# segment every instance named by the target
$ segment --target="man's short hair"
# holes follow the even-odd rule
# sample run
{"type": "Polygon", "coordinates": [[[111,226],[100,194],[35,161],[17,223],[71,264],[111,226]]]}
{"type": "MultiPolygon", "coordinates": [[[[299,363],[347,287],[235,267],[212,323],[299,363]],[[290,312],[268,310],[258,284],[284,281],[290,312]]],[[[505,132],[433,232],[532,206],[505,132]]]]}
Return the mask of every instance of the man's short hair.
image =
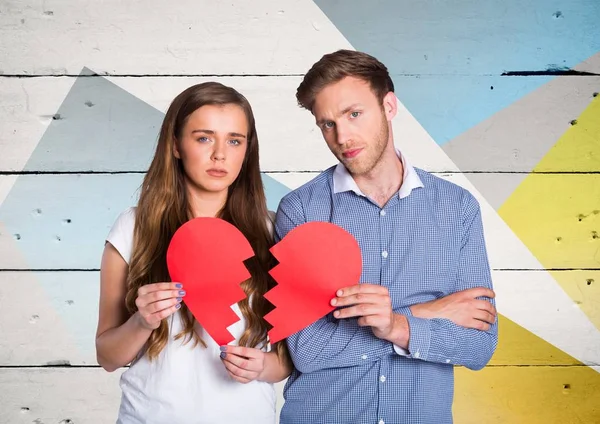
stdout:
{"type": "Polygon", "coordinates": [[[336,83],[346,77],[353,77],[358,78],[370,84],[371,89],[381,103],[388,92],[394,92],[394,86],[386,66],[374,57],[366,53],[350,50],[340,50],[325,55],[312,66],[297,89],[296,97],[299,105],[312,112],[316,95],[329,84],[336,83]]]}

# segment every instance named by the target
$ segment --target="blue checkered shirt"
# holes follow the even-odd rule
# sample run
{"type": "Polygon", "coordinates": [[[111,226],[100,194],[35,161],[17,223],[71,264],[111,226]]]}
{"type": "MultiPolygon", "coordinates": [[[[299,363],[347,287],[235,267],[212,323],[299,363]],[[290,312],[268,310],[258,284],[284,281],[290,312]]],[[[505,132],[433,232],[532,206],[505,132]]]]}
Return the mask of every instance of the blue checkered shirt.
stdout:
{"type": "Polygon", "coordinates": [[[330,314],[288,338],[288,344],[295,368],[284,388],[284,403],[280,418],[281,424],[441,424],[452,423],[452,407],[454,387],[454,365],[461,365],[474,370],[482,369],[489,361],[497,345],[497,323],[486,332],[461,327],[445,319],[423,319],[412,316],[408,306],[439,298],[457,291],[480,286],[492,288],[479,204],[467,190],[411,166],[405,163],[405,178],[401,190],[382,208],[361,194],[354,181],[336,174],[347,172],[340,164],[327,170],[308,183],[286,195],[280,203],[276,218],[276,237],[279,241],[296,226],[312,221],[332,222],[350,232],[360,244],[363,261],[361,281],[386,286],[391,296],[394,312],[407,316],[410,331],[408,351],[374,336],[370,328],[358,326],[356,318],[337,320],[330,314]]]}

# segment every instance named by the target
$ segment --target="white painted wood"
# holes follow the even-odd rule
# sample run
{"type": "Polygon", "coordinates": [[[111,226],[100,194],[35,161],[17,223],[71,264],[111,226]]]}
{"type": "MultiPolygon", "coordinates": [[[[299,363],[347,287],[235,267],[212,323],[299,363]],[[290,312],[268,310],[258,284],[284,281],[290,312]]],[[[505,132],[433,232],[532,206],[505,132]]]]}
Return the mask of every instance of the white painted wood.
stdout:
{"type": "MultiPolygon", "coordinates": [[[[255,114],[260,145],[261,166],[264,171],[320,171],[335,163],[335,159],[326,146],[310,112],[298,107],[295,98],[295,91],[301,79],[297,77],[248,77],[202,78],[109,78],[110,81],[164,114],[175,96],[188,87],[205,81],[218,81],[237,89],[249,99],[255,114]]],[[[62,121],[53,121],[52,117],[59,109],[61,102],[67,97],[75,79],[65,77],[24,79],[0,78],[0,91],[6,96],[0,106],[5,112],[0,124],[0,171],[22,171],[49,125],[62,126],[65,137],[76,137],[82,150],[74,153],[68,158],[48,152],[42,166],[34,171],[145,171],[153,154],[156,135],[145,146],[120,144],[117,152],[100,157],[85,155],[86,144],[107,143],[111,141],[96,137],[87,120],[64,115],[62,121]],[[131,158],[141,156],[149,158],[144,166],[133,166],[131,158]]],[[[118,121],[123,126],[122,117],[110,115],[110,106],[98,112],[81,101],[81,111],[82,117],[95,113],[94,118],[106,126],[118,121]]],[[[102,97],[103,93],[95,93],[91,91],[89,101],[96,102],[94,95],[102,97]]],[[[157,135],[160,122],[148,122],[147,125],[156,124],[157,135]]],[[[142,123],[131,123],[133,127],[142,123]]],[[[63,140],[53,140],[55,144],[63,140]]],[[[111,100],[102,98],[107,103],[111,100]]]]}
{"type": "Polygon", "coordinates": [[[0,422],[14,424],[49,423],[74,424],[102,424],[116,421],[120,399],[119,378],[122,370],[110,373],[98,368],[76,369],[25,369],[0,369],[0,422]]]}
{"type": "MultiPolygon", "coordinates": [[[[118,386],[118,380],[122,371],[120,370],[110,374],[101,369],[26,369],[0,369],[0,422],[14,424],[44,423],[49,424],[104,424],[116,421],[120,400],[120,390],[118,386]]],[[[537,374],[541,371],[550,374],[554,372],[564,373],[569,367],[509,367],[493,368],[499,372],[509,372],[516,376],[517,369],[520,378],[528,379],[531,372],[537,374]]],[[[283,400],[281,394],[281,383],[277,387],[278,397],[277,414],[278,416],[283,400]]],[[[593,367],[599,373],[600,367],[593,367]]]]}
{"type": "MultiPolygon", "coordinates": [[[[141,174],[98,174],[86,175],[22,175],[17,178],[12,190],[0,208],[0,219],[4,225],[4,230],[0,232],[0,269],[85,269],[98,268],[103,241],[119,212],[136,203],[138,189],[142,179],[141,174]],[[83,240],[79,234],[88,234],[83,240]],[[71,220],[69,224],[64,224],[67,219],[71,220]]],[[[497,269],[541,269],[545,268],[514,233],[464,175],[459,173],[437,174],[471,191],[480,203],[484,222],[486,241],[491,267],[497,269]]],[[[296,185],[310,179],[309,174],[289,174],[268,174],[281,181],[296,185]]],[[[499,185],[515,177],[510,174],[495,174],[499,185]]],[[[0,176],[0,187],[9,185],[2,181],[7,178],[14,182],[13,176],[0,176]]],[[[563,262],[545,264],[551,268],[563,267],[563,262]]],[[[571,258],[568,263],[569,267],[577,267],[577,263],[571,258]]]]}
{"type": "MultiPolygon", "coordinates": [[[[15,369],[0,369],[0,422],[14,424],[29,423],[62,424],[104,424],[116,421],[120,402],[119,378],[124,369],[109,373],[100,368],[17,368],[15,369]]],[[[277,417],[283,402],[282,390],[285,381],[276,384],[277,402],[277,417]]]]}
{"type": "Polygon", "coordinates": [[[171,3],[156,0],[123,2],[116,0],[93,2],[75,7],[69,1],[51,0],[40,2],[29,0],[4,0],[0,17],[0,57],[11,57],[0,65],[1,73],[33,75],[79,74],[84,66],[102,74],[150,75],[263,74],[301,74],[323,54],[339,48],[347,48],[349,44],[335,27],[311,0],[293,0],[275,1],[269,0],[224,2],[207,0],[195,1],[190,0],[178,1],[176,7],[171,3]]]}
{"type": "MultiPolygon", "coordinates": [[[[98,312],[99,272],[0,272],[0,335],[0,366],[31,366],[59,364],[84,365],[97,365],[94,343],[98,312]],[[23,301],[25,292],[27,303],[23,301]]],[[[600,365],[600,334],[579,307],[565,293],[548,273],[541,271],[495,271],[493,275],[498,310],[503,315],[577,359],[587,364],[600,365]]],[[[534,365],[547,360],[535,359],[536,352],[531,352],[532,362],[524,360],[518,365],[534,365]]],[[[585,304],[593,304],[596,299],[584,297],[577,300],[585,304]]],[[[499,359],[494,364],[503,365],[503,361],[499,359]]],[[[511,357],[511,364],[519,360],[511,357]]]]}
{"type": "Polygon", "coordinates": [[[34,272],[0,272],[0,335],[0,366],[10,366],[69,365],[97,365],[95,350],[95,336],[98,313],[99,272],[54,272],[50,273],[34,272]]]}
{"type": "MultiPolygon", "coordinates": [[[[218,81],[237,89],[248,98],[254,110],[260,142],[261,168],[265,171],[320,171],[337,162],[329,151],[311,114],[297,105],[294,92],[301,81],[301,77],[255,77],[118,78],[110,77],[109,81],[158,111],[164,113],[175,96],[188,87],[205,81],[218,81]]],[[[88,121],[77,117],[63,116],[63,120],[53,121],[53,117],[73,87],[75,78],[63,77],[22,79],[0,78],[0,91],[5,97],[0,106],[5,113],[0,125],[0,171],[21,171],[50,125],[64,126],[65,137],[76,137],[82,149],[68,158],[54,155],[49,151],[40,169],[28,169],[32,171],[144,171],[147,167],[132,166],[132,157],[152,157],[154,140],[143,147],[137,144],[121,145],[118,154],[90,157],[85,154],[86,144],[106,142],[111,140],[96,139],[88,121]]],[[[431,171],[459,171],[446,155],[429,156],[423,146],[434,142],[405,107],[399,102],[399,112],[393,123],[396,142],[415,165],[431,171]]],[[[124,118],[110,114],[110,107],[98,112],[82,103],[80,113],[82,117],[96,112],[95,119],[108,125],[124,118]]],[[[89,101],[96,102],[94,95],[102,98],[102,93],[95,93],[91,90],[89,101]]]]}

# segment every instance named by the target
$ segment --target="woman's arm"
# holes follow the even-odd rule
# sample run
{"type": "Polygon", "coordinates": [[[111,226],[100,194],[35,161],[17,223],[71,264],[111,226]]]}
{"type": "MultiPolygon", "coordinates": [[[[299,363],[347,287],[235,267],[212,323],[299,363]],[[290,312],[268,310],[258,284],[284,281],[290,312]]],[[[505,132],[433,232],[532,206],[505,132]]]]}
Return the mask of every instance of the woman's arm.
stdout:
{"type": "Polygon", "coordinates": [[[155,328],[159,326],[161,320],[175,312],[179,306],[181,296],[174,283],[160,283],[143,286],[136,301],[139,311],[130,316],[125,305],[128,265],[111,243],[106,243],[102,258],[100,277],[101,282],[98,325],[96,336],[96,351],[98,363],[106,370],[111,372],[132,362],[144,346],[155,328]]]}

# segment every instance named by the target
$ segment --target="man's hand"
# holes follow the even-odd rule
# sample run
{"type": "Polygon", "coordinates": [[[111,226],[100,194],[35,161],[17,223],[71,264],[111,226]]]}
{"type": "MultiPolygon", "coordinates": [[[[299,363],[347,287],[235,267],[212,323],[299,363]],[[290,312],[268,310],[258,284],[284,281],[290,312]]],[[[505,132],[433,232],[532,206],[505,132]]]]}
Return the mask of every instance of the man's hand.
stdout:
{"type": "Polygon", "coordinates": [[[391,299],[387,288],[383,286],[364,283],[337,290],[336,298],[332,299],[331,305],[338,307],[345,307],[334,312],[334,317],[341,319],[345,318],[358,317],[358,324],[361,326],[370,326],[374,335],[381,339],[387,340],[401,347],[406,348],[408,344],[409,336],[408,323],[405,316],[393,314],[391,299]]]}
{"type": "Polygon", "coordinates": [[[431,319],[434,318],[445,318],[460,326],[484,331],[488,331],[491,324],[495,323],[497,315],[496,308],[488,301],[479,298],[481,297],[494,298],[495,294],[491,289],[480,287],[476,287],[457,292],[436,300],[410,306],[410,310],[415,317],[431,319]]]}

